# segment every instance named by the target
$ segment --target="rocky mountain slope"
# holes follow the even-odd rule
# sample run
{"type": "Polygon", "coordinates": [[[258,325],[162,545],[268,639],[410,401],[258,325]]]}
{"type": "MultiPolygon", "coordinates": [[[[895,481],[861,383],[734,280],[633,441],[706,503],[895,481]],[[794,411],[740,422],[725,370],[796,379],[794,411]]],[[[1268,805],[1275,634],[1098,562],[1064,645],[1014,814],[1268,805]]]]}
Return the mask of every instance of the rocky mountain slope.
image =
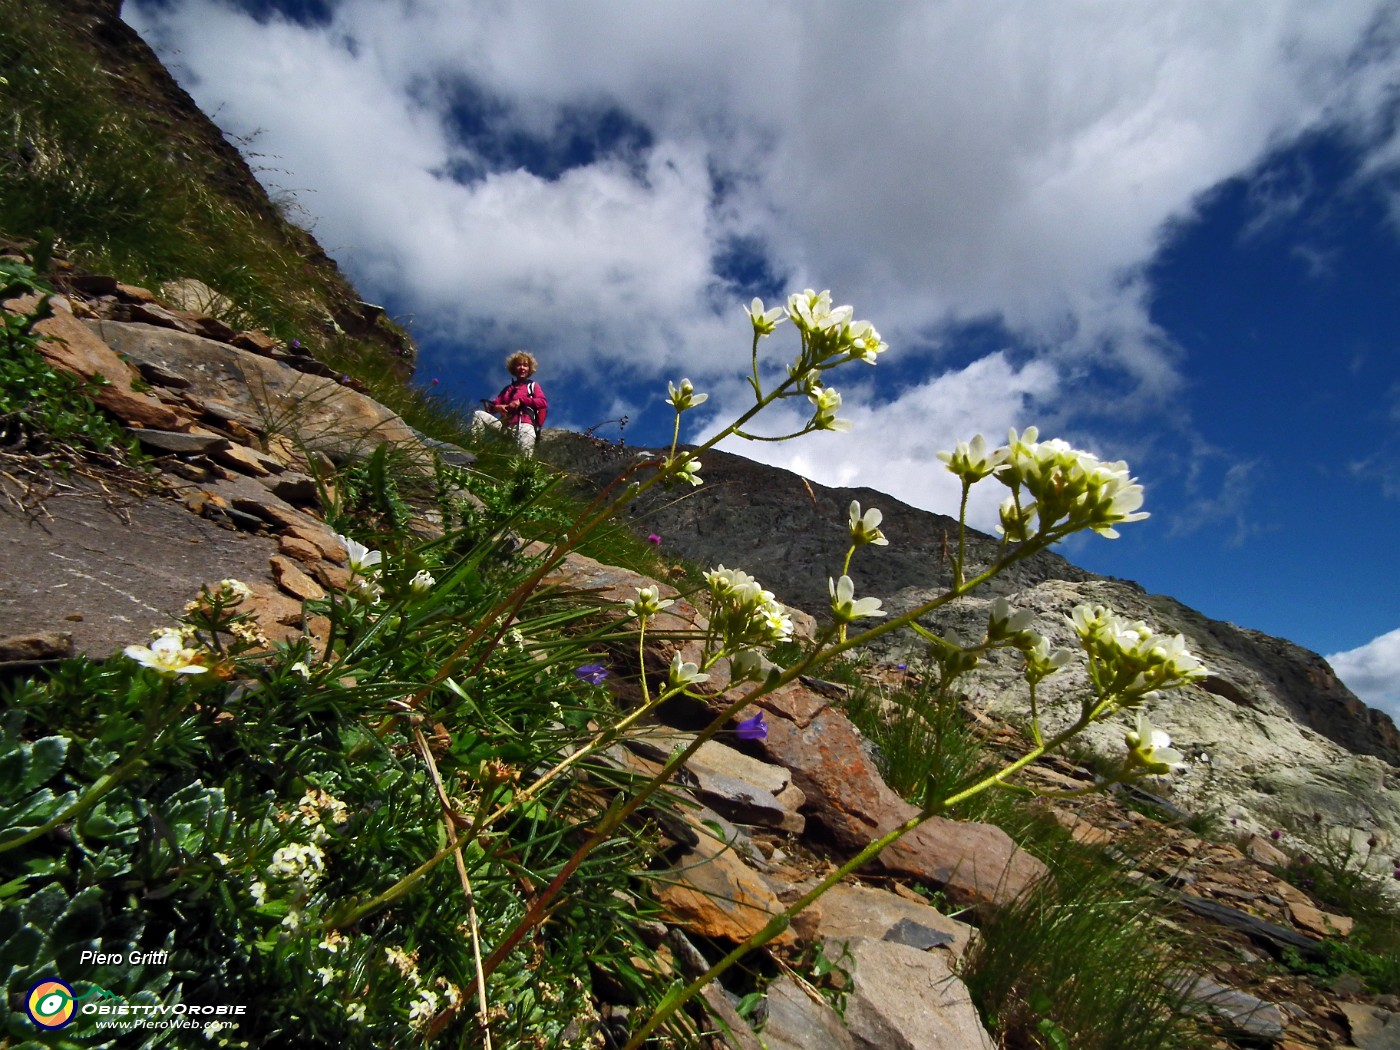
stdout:
{"type": "MultiPolygon", "coordinates": [[[[987,602],[999,595],[1036,615],[1032,627],[1062,646],[1072,640],[1063,616],[1079,603],[1102,604],[1131,619],[1142,619],[1159,632],[1180,633],[1213,672],[1202,684],[1174,692],[1155,714],[1194,762],[1174,790],[1183,808],[1217,813],[1265,833],[1320,813],[1329,829],[1362,841],[1379,832],[1400,844],[1400,734],[1387,714],[1368,708],[1339,681],[1321,657],[1289,642],[1207,617],[1166,596],[1148,594],[1132,582],[1096,576],[1051,553],[1042,553],[995,578],[984,591],[939,610],[927,625],[954,638],[976,640],[985,628],[987,602]]],[[[654,493],[630,509],[639,532],[658,534],[666,551],[707,567],[720,563],[750,571],[783,601],[818,616],[828,607],[827,581],[845,553],[848,504],[880,508],[889,546],[863,548],[853,570],[860,593],[878,596],[893,613],[905,611],[945,590],[951,581],[950,546],[957,545],[956,520],[920,510],[871,489],[823,487],[787,471],[719,452],[704,455],[705,485],[695,490],[654,493]]],[[[625,449],[575,435],[559,434],[545,444],[542,454],[577,478],[585,490],[605,483],[643,450],[625,449]]],[[[1013,719],[1026,713],[1018,667],[1012,659],[987,661],[967,682],[975,703],[1013,719]]],[[[886,645],[880,656],[888,662],[916,660],[927,651],[911,632],[886,645]]],[[[969,542],[969,573],[990,563],[998,541],[974,531],[969,542]]],[[[1050,704],[1083,688],[1082,672],[1058,676],[1048,682],[1050,704]]],[[[1121,747],[1121,727],[1099,726],[1088,737],[1109,755],[1121,747]]]]}

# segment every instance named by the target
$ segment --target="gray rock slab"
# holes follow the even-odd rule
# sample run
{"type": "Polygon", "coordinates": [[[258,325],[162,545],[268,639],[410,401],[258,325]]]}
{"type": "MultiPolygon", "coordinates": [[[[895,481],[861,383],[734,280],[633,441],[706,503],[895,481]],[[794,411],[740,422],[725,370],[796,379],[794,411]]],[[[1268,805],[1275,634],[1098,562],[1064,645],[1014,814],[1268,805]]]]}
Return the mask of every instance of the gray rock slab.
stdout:
{"type": "Polygon", "coordinates": [[[1358,1003],[1342,1003],[1340,1007],[1348,1022],[1354,1046],[1362,1050],[1400,1050],[1400,1014],[1373,1005],[1358,1003]]]}
{"type": "Polygon", "coordinates": [[[185,377],[190,384],[182,393],[196,401],[222,401],[257,419],[263,432],[285,434],[307,447],[337,455],[367,454],[380,442],[388,441],[428,458],[414,431],[400,417],[372,399],[329,378],[314,376],[237,347],[177,330],[144,324],[97,320],[86,323],[107,345],[132,361],[139,368],[156,368],[185,377]]]}
{"type": "Polygon", "coordinates": [[[917,903],[877,887],[837,884],[793,921],[803,938],[842,939],[861,937],[890,941],[923,950],[936,947],[946,947],[959,957],[965,951],[972,933],[970,926],[946,916],[930,905],[917,903]]]}
{"type": "Polygon", "coordinates": [[[1187,994],[1194,1003],[1213,1014],[1231,1028],[1255,1037],[1273,1041],[1281,1039],[1285,1033],[1285,1019],[1279,1007],[1205,977],[1199,977],[1192,982],[1187,994]]]}
{"type": "Polygon", "coordinates": [[[128,493],[71,475],[46,499],[32,499],[28,513],[13,501],[25,498],[22,490],[0,478],[0,636],[46,630],[71,634],[76,651],[102,658],[128,645],[148,643],[152,629],[168,626],[203,584],[231,576],[249,582],[270,581],[268,558],[277,551],[275,540],[223,529],[194,515],[174,501],[128,493]]]}
{"type": "Polygon", "coordinates": [[[759,1036],[767,1050],[855,1050],[855,1042],[834,1009],[827,1003],[803,990],[791,977],[784,975],[767,988],[767,1020],[759,1036]]]}
{"type": "Polygon", "coordinates": [[[945,953],[928,952],[889,941],[858,937],[845,941],[853,968],[851,989],[844,1018],[858,1050],[994,1050],[995,1045],[987,1033],[965,986],[951,971],[945,953]]]}

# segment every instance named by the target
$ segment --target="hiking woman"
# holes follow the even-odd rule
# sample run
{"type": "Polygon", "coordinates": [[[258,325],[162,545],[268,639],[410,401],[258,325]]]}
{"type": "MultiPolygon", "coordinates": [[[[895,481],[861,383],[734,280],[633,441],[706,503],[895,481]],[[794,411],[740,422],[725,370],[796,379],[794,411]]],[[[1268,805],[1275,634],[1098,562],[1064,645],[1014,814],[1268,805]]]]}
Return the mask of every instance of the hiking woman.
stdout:
{"type": "Polygon", "coordinates": [[[523,456],[532,456],[539,430],[543,425],[548,405],[546,397],[541,387],[531,379],[537,368],[536,358],[524,351],[515,351],[506,360],[506,368],[512,378],[510,382],[495,398],[482,401],[483,409],[475,412],[472,421],[472,437],[479,441],[488,429],[509,434],[514,438],[523,456]]]}

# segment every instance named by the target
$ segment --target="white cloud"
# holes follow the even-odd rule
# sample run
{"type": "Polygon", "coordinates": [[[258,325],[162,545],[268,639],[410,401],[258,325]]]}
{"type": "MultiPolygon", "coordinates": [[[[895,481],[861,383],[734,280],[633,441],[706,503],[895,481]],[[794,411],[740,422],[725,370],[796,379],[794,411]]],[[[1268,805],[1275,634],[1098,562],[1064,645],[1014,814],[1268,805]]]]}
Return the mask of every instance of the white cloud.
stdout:
{"type": "Polygon", "coordinates": [[[1377,637],[1361,647],[1325,657],[1339,677],[1355,694],[1369,705],[1384,711],[1400,722],[1400,627],[1377,637]]]}
{"type": "MultiPolygon", "coordinates": [[[[1003,353],[993,353],[960,370],[952,371],[902,392],[892,403],[882,404],[846,396],[860,388],[843,385],[840,377],[861,378],[859,372],[838,371],[832,375],[832,385],[844,393],[840,417],[852,421],[853,430],[843,433],[818,433],[780,444],[727,439],[719,447],[765,463],[783,467],[819,483],[832,486],[863,486],[894,494],[914,506],[957,516],[961,486],[936,458],[936,452],[950,449],[981,432],[993,447],[1005,442],[1008,427],[1027,425],[1036,406],[1052,401],[1060,390],[1060,376],[1046,362],[1032,362],[1017,368],[1003,353]]],[[[998,522],[997,506],[1007,491],[992,480],[973,488],[968,523],[989,532],[998,522]]],[[[796,432],[810,418],[812,406],[805,398],[781,405],[763,418],[763,435],[796,432]]],[[[741,394],[721,401],[724,406],[741,404],[741,394]]],[[[697,437],[706,441],[716,432],[714,427],[697,437]]]]}
{"type": "Polygon", "coordinates": [[[133,1],[126,16],[196,78],[191,91],[234,132],[264,131],[257,144],[290,170],[323,242],[381,297],[395,297],[466,339],[489,318],[500,339],[553,340],[578,370],[618,355],[658,368],[689,359],[692,371],[722,375],[735,358],[714,351],[719,335],[742,330],[713,322],[716,288],[710,260],[731,234],[757,235],[794,286],[830,287],[878,323],[896,347],[910,347],[949,318],[998,317],[1036,347],[1109,362],[1161,397],[1176,388],[1174,361],[1146,318],[1144,284],[1131,276],[1153,253],[1164,222],[1188,212],[1197,196],[1325,115],[1375,110],[1382,96],[1376,63],[1345,63],[1382,4],[1375,0],[1104,5],[1082,1],[879,5],[617,1],[605,5],[483,4],[451,0],[343,0],[329,27],[306,28],[277,19],[260,23],[215,0],[133,1]],[[513,127],[546,135],[568,105],[616,106],[653,133],[642,177],[607,156],[552,181],[509,170],[462,184],[442,172],[481,160],[446,127],[451,83],[465,78],[492,95],[513,127]],[[727,192],[716,196],[710,173],[723,173],[727,192]]]}

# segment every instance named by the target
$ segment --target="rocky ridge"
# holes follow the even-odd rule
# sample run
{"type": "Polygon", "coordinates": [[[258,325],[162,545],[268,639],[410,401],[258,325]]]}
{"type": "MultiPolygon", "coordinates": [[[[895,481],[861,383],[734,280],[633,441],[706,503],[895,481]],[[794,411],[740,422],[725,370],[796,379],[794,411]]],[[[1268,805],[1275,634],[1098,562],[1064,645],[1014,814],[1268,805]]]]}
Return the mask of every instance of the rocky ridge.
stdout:
{"type": "MultiPolygon", "coordinates": [[[[346,583],[345,553],[318,515],[307,456],[354,457],[356,434],[422,447],[401,420],[310,359],[255,333],[223,333],[144,290],[118,286],[95,296],[74,289],[45,326],[45,351],[58,367],[107,378],[103,402],[159,458],[160,475],[134,489],[99,473],[63,479],[7,470],[0,514],[3,590],[0,602],[0,661],[19,672],[76,650],[102,658],[168,621],[201,584],[234,574],[251,584],[268,633],[318,630],[302,618],[301,601],[346,583]],[[286,440],[291,426],[304,426],[302,441],[286,440]]],[[[699,751],[674,789],[695,805],[689,824],[670,829],[679,851],[674,882],[661,896],[671,921],[655,935],[678,971],[695,969],[699,943],[740,941],[841,859],[911,811],[882,781],[868,747],[826,690],[795,684],[763,701],[771,733],[747,752],[711,742],[699,751]]],[[[827,1003],[784,977],[769,987],[762,1040],[772,1047],[992,1046],[954,972],[974,930],[929,906],[919,887],[977,907],[997,907],[1040,877],[1043,868],[995,828],[945,821],[926,824],[857,883],[842,886],[801,917],[779,948],[821,942],[853,961],[844,1024],[827,1003]]],[[[1238,963],[1201,976],[1195,996],[1232,1031],[1219,1045],[1388,1047],[1400,1003],[1364,997],[1356,987],[1319,988],[1283,974],[1261,977],[1257,961],[1286,943],[1306,952],[1349,926],[1270,872],[1283,858],[1258,836],[1235,846],[1209,843],[1106,799],[1054,805],[1055,816],[1080,840],[1110,842],[1117,836],[1145,829],[1162,844],[1145,879],[1168,873],[1238,963]]],[[[1093,578],[1049,556],[1016,581],[1018,601],[1042,593],[1047,611],[1069,598],[1063,589],[1131,586],[1093,578]]],[[[621,601],[654,581],[573,555],[552,582],[621,601]]],[[[616,762],[644,769],[669,752],[685,729],[658,725],[613,753],[616,762]]],[[[710,1009],[731,1021],[727,1046],[759,1046],[721,989],[713,988],[710,1009]]],[[[825,531],[794,521],[750,543],[822,544],[825,531]]],[[[1041,762],[1032,773],[1050,786],[1084,782],[1091,774],[1066,760],[1041,762]]],[[[988,717],[988,746],[1014,752],[1020,736],[988,717]]],[[[675,643],[657,642],[645,656],[651,674],[668,665],[675,643]]],[[[675,626],[703,624],[703,613],[676,594],[675,626]]],[[[843,522],[845,495],[814,491],[812,500],[843,522]]],[[[887,498],[865,492],[864,503],[888,506],[887,498]]],[[[1299,727],[1298,739],[1327,738],[1299,727]]]]}

